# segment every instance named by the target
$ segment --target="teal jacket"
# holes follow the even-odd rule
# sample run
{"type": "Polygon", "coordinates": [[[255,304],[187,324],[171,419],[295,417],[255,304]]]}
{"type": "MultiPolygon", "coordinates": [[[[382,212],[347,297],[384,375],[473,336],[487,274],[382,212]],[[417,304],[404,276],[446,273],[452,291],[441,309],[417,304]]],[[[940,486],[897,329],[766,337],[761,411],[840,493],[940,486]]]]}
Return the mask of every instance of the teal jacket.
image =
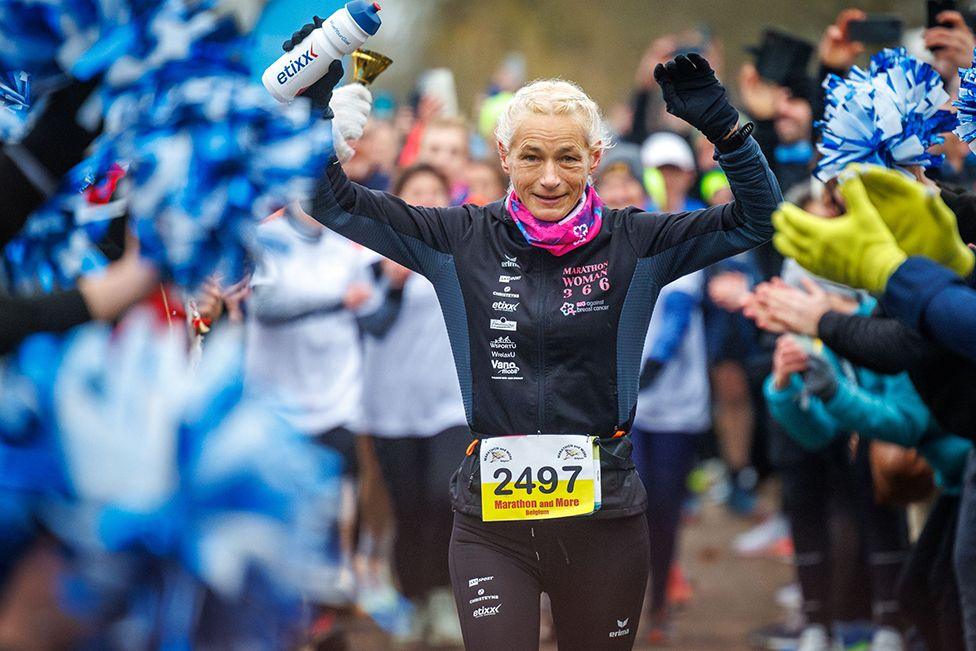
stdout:
{"type": "Polygon", "coordinates": [[[906,374],[880,375],[861,367],[853,367],[856,382],[851,381],[841,370],[837,359],[826,347],[822,353],[833,364],[838,382],[837,393],[826,403],[806,392],[800,374],[793,374],[788,385],[783,390],[776,390],[772,375],[765,382],[764,391],[771,414],[802,447],[814,451],[825,448],[836,438],[856,432],[862,437],[878,439],[917,449],[932,467],[939,485],[946,492],[958,492],[966,460],[972,445],[968,440],[940,430],[906,374]]]}

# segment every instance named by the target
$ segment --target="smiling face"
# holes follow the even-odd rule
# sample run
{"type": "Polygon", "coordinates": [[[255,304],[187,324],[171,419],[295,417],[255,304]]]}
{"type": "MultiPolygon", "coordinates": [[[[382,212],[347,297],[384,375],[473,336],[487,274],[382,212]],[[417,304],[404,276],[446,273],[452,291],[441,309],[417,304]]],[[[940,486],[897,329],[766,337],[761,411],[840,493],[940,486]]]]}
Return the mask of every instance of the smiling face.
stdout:
{"type": "Polygon", "coordinates": [[[542,221],[559,221],[573,209],[582,196],[588,178],[599,164],[603,151],[589,148],[583,129],[578,121],[567,115],[548,115],[532,113],[522,118],[513,136],[511,149],[507,150],[499,142],[499,151],[504,171],[508,174],[518,197],[533,216],[542,221]]]}

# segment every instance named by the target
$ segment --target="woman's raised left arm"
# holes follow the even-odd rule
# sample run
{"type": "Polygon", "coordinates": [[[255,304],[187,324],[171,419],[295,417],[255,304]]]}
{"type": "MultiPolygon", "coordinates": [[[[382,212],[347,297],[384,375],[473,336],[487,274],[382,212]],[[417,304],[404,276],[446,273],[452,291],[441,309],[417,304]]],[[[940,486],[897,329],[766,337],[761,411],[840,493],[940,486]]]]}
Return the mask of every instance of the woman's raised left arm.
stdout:
{"type": "Polygon", "coordinates": [[[780,187],[757,143],[750,133],[752,126],[738,128],[739,114],[729,102],[727,94],[706,60],[696,54],[680,55],[670,62],[655,69],[655,78],[661,86],[668,112],[681,118],[700,131],[717,148],[716,159],[726,173],[735,199],[732,203],[702,210],[663,215],[647,215],[636,211],[623,216],[632,243],[639,259],[657,257],[661,263],[655,275],[665,283],[768,241],[773,235],[771,215],[782,200],[780,187]]]}
{"type": "Polygon", "coordinates": [[[717,159],[727,175],[734,197],[731,203],[699,210],[667,214],[652,214],[633,212],[625,215],[625,226],[639,258],[657,258],[663,261],[668,272],[667,282],[769,241],[774,233],[770,218],[782,199],[781,190],[755,140],[749,137],[737,148],[727,153],[718,153],[717,159]]]}

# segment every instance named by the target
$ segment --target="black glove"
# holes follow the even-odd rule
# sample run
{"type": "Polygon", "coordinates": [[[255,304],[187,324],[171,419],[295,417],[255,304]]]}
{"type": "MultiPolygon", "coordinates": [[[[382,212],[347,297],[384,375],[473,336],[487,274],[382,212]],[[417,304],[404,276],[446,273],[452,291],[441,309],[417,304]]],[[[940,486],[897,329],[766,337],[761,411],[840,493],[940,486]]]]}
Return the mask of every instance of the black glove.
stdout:
{"type": "MultiPolygon", "coordinates": [[[[321,113],[324,119],[332,119],[333,114],[329,106],[333,91],[343,76],[343,68],[340,60],[334,60],[330,65],[329,69],[325,76],[300,93],[311,100],[313,107],[321,113]]],[[[313,22],[305,25],[298,31],[293,34],[291,38],[283,43],[283,50],[289,52],[306,38],[311,32],[320,27],[325,22],[319,16],[313,16],[313,22]]]]}
{"type": "Polygon", "coordinates": [[[807,370],[803,372],[803,379],[805,388],[808,393],[821,399],[824,403],[828,402],[836,395],[838,388],[838,382],[834,369],[826,359],[819,355],[809,355],[807,370]]]}
{"type": "Polygon", "coordinates": [[[700,131],[713,143],[717,143],[729,134],[738,122],[739,114],[729,102],[725,88],[720,84],[708,62],[700,55],[692,53],[688,55],[680,55],[666,64],[658,64],[654,71],[654,77],[661,87],[668,112],[682,119],[700,131]]]}
{"type": "Polygon", "coordinates": [[[645,360],[639,379],[639,389],[642,390],[653,384],[659,376],[665,365],[663,362],[652,359],[645,360]]]}

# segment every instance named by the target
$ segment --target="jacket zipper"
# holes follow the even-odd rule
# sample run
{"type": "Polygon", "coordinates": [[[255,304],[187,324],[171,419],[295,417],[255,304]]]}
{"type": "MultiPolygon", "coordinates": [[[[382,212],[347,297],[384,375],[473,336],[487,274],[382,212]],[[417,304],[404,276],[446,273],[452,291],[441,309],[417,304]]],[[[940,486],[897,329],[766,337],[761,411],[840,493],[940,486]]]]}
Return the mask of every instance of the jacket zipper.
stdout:
{"type": "Polygon", "coordinates": [[[541,267],[538,306],[539,304],[538,353],[538,408],[537,433],[541,434],[544,426],[545,416],[545,340],[544,334],[546,322],[546,264],[545,253],[540,253],[541,267]]]}

